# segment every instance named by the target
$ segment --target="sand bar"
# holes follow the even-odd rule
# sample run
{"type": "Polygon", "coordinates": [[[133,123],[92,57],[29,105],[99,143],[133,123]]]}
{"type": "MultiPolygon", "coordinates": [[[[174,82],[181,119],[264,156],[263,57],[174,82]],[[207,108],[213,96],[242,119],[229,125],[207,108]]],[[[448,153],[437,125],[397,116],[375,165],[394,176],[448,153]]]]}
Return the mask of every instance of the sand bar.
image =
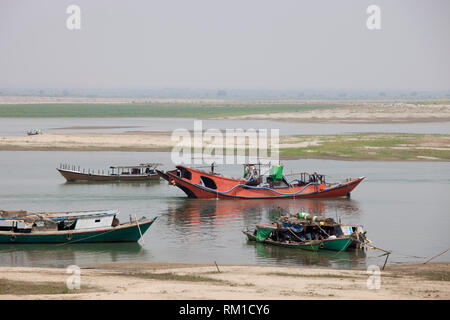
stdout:
{"type": "Polygon", "coordinates": [[[64,268],[0,267],[0,280],[9,281],[11,287],[9,293],[0,295],[0,299],[158,299],[222,299],[226,300],[241,299],[352,299],[441,299],[448,300],[450,296],[449,275],[450,263],[407,264],[389,265],[381,273],[381,285],[379,289],[368,289],[367,280],[370,276],[366,270],[340,270],[320,268],[228,265],[218,265],[219,272],[214,264],[153,263],[149,262],[134,263],[133,262],[86,266],[81,268],[81,283],[82,289],[79,293],[75,290],[62,294],[14,294],[14,281],[20,281],[21,285],[26,282],[31,286],[41,283],[59,285],[66,282],[68,276],[64,268]]]}

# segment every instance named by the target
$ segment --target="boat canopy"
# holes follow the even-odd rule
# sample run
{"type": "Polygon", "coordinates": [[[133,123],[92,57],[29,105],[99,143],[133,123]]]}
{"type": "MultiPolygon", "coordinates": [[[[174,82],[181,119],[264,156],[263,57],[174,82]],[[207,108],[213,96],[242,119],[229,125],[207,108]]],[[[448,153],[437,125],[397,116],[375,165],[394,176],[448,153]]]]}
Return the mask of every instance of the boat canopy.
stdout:
{"type": "Polygon", "coordinates": [[[119,210],[115,209],[113,210],[105,210],[87,211],[65,212],[43,212],[39,213],[23,211],[0,211],[0,220],[32,220],[45,219],[57,221],[63,220],[84,218],[91,217],[99,217],[115,215],[119,214],[119,210]]]}
{"type": "Polygon", "coordinates": [[[151,168],[155,168],[162,165],[161,163],[146,163],[134,166],[110,166],[111,169],[132,169],[151,168]]]}

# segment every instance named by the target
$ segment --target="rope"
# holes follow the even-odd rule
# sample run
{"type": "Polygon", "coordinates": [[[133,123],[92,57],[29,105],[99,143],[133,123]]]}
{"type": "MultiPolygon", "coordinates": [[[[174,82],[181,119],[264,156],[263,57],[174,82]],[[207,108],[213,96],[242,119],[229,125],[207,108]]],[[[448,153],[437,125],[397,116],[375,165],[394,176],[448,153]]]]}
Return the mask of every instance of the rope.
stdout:
{"type": "Polygon", "coordinates": [[[287,228],[296,238],[303,242],[305,242],[305,240],[304,240],[299,237],[289,228],[287,228]]]}
{"type": "MultiPolygon", "coordinates": [[[[92,238],[100,236],[114,231],[116,230],[110,230],[108,231],[107,231],[103,233],[95,235],[85,238],[80,239],[67,242],[60,244],[56,244],[59,245],[64,245],[73,243],[81,241],[92,238]]],[[[70,234],[69,232],[68,234],[70,234]]]]}
{"type": "MultiPolygon", "coordinates": [[[[205,186],[203,186],[199,184],[193,184],[196,186],[218,194],[225,195],[233,190],[238,187],[243,187],[251,189],[263,190],[267,190],[272,191],[281,195],[288,196],[293,196],[300,193],[309,186],[312,185],[317,185],[317,183],[308,183],[308,184],[298,191],[293,193],[283,193],[271,188],[267,187],[249,186],[250,185],[240,184],[234,186],[230,189],[226,191],[221,192],[214,189],[209,188],[205,186]]],[[[333,187],[331,188],[322,189],[322,192],[331,189],[336,187],[333,187]]]]}

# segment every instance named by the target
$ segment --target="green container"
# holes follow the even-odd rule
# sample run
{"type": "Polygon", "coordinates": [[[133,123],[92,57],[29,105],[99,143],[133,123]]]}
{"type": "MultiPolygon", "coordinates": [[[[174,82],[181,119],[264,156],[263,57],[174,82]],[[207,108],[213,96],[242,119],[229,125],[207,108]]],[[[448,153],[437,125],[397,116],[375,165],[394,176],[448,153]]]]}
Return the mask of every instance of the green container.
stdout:
{"type": "Polygon", "coordinates": [[[283,166],[272,166],[271,171],[271,177],[275,180],[281,180],[283,177],[283,166]]]}
{"type": "Polygon", "coordinates": [[[304,212],[300,212],[302,213],[298,213],[298,218],[301,219],[307,219],[310,215],[311,214],[304,212]]]}

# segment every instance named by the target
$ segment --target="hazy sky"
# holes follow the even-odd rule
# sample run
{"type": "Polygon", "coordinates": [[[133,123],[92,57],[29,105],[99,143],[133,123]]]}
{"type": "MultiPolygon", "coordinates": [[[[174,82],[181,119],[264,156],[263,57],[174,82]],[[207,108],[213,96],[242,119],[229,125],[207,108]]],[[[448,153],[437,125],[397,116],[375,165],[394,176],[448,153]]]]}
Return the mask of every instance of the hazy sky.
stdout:
{"type": "Polygon", "coordinates": [[[42,1],[0,0],[0,87],[117,88],[187,87],[192,88],[278,88],[363,89],[450,90],[450,0],[421,1],[405,0],[374,1],[229,0],[151,0],[142,1],[56,0],[42,1]],[[366,27],[367,7],[373,3],[381,8],[381,30],[370,30],[366,27]],[[81,8],[81,30],[67,30],[67,7],[73,3],[81,8]]]}

